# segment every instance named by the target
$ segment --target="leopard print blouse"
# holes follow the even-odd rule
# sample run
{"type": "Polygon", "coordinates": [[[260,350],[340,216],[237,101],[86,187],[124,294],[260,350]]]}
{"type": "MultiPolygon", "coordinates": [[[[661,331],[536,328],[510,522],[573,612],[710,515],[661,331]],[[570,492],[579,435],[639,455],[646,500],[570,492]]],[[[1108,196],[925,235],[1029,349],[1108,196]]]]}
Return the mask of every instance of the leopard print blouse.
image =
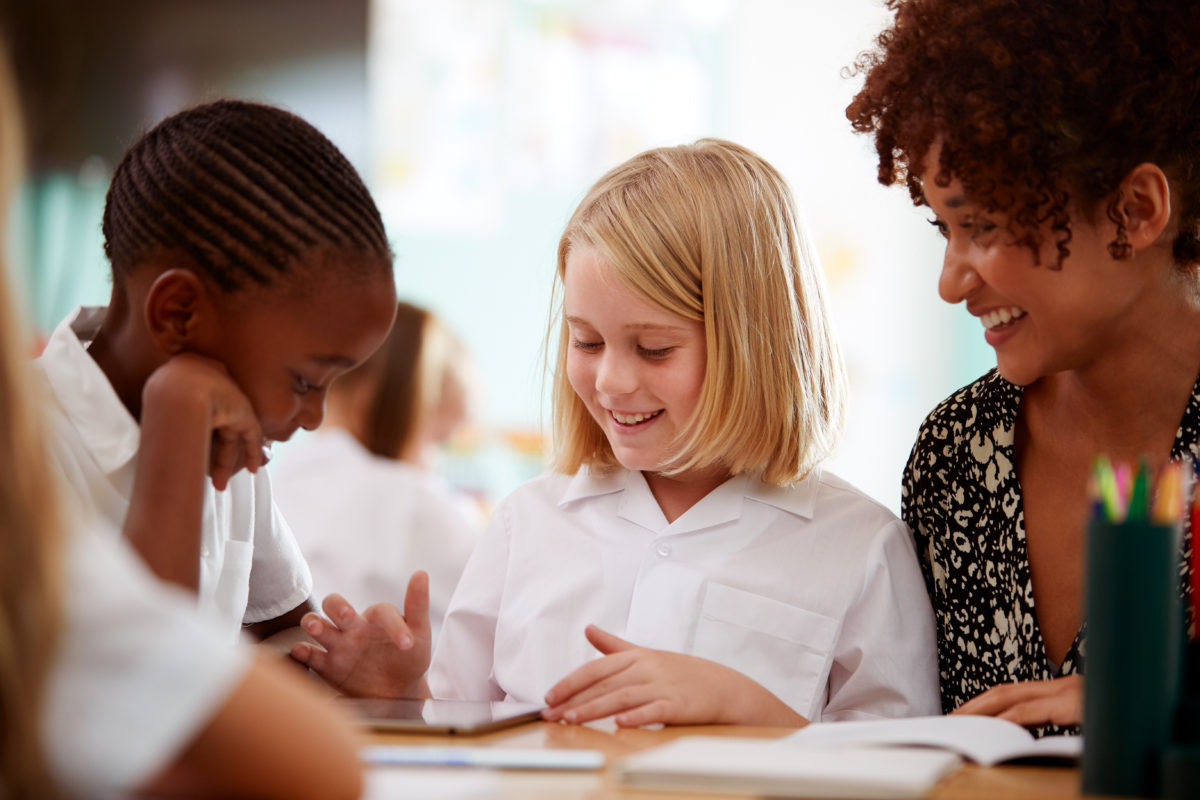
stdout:
{"type": "MultiPolygon", "coordinates": [[[[1003,682],[1040,680],[1084,671],[1086,622],[1078,633],[1057,674],[1047,656],[1037,620],[1025,536],[1021,487],[1015,471],[1014,436],[1022,391],[993,370],[943,401],[924,421],[906,467],[902,487],[902,517],[914,533],[918,556],[937,620],[940,682],[943,711],[947,713],[986,689],[1003,682]]],[[[1171,457],[1196,456],[1200,425],[1200,381],[1198,377],[1173,445],[1171,457]]],[[[1185,530],[1181,563],[1181,590],[1187,591],[1191,531],[1185,530]]],[[[1035,734],[1072,732],[1047,726],[1035,734]]]]}

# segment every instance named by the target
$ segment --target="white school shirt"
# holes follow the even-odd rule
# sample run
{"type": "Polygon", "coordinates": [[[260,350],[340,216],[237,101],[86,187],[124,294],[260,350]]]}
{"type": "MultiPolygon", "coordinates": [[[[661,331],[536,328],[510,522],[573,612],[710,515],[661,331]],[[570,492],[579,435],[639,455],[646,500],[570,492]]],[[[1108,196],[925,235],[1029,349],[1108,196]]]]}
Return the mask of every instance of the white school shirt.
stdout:
{"type": "MultiPolygon", "coordinates": [[[[88,499],[116,532],[122,529],[133,487],[141,429],[85,347],[97,333],[106,311],[102,306],[78,309],[55,329],[36,365],[47,381],[53,400],[48,409],[56,461],[69,485],[88,499]]],[[[312,577],[292,534],[273,503],[267,469],[260,469],[255,475],[244,470],[233,476],[225,490],[217,493],[206,480],[202,530],[199,595],[201,606],[223,622],[232,642],[242,625],[273,619],[299,606],[311,595],[312,577]]]]}
{"type": "Polygon", "coordinates": [[[84,798],[125,797],[162,771],[208,723],[244,676],[249,662],[246,648],[227,646],[227,632],[215,621],[198,613],[192,596],[156,580],[120,536],[75,528],[67,535],[65,544],[63,624],[42,707],[43,745],[50,771],[69,796],[84,798]]]}
{"type": "Polygon", "coordinates": [[[464,506],[470,499],[454,491],[444,479],[414,465],[371,453],[353,435],[341,428],[321,429],[283,452],[272,467],[276,504],[292,529],[313,574],[314,597],[321,598],[333,590],[343,595],[358,611],[385,600],[403,609],[407,582],[415,570],[426,570],[430,579],[430,615],[435,641],[451,596],[484,524],[481,513],[473,518],[464,506]]]}
{"type": "Polygon", "coordinates": [[[541,702],[550,686],[598,655],[584,637],[589,622],[638,645],[704,657],[746,674],[810,721],[937,714],[939,708],[933,616],[908,530],[891,512],[831,473],[818,470],[793,488],[772,487],[742,475],[731,478],[669,524],[640,472],[623,470],[595,476],[585,468],[574,476],[546,475],[527,483],[499,505],[460,582],[445,621],[428,679],[434,697],[541,702]]]}

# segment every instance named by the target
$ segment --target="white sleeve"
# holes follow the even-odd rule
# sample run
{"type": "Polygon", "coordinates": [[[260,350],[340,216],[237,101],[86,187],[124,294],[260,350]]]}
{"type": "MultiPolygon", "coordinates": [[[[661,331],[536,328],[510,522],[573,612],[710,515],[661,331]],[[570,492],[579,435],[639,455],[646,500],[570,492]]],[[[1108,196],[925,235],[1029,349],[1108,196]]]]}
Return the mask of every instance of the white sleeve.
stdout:
{"type": "Polygon", "coordinates": [[[496,626],[507,572],[509,548],[506,504],[501,504],[468,561],[451,600],[437,642],[427,679],[432,695],[436,698],[480,700],[501,700],[506,696],[495,680],[494,670],[496,626]]]}
{"type": "Polygon", "coordinates": [[[56,661],[50,676],[43,711],[44,743],[51,771],[69,794],[92,798],[124,796],[162,770],[207,723],[243,677],[248,665],[248,650],[229,646],[227,633],[197,612],[194,598],[155,579],[121,538],[91,531],[75,531],[66,540],[64,616],[56,661]]]}
{"type": "Polygon", "coordinates": [[[313,584],[310,570],[291,529],[274,503],[268,471],[264,468],[251,476],[253,488],[254,518],[253,558],[249,582],[248,600],[243,622],[249,624],[273,619],[294,609],[312,596],[313,584]]]}
{"type": "Polygon", "coordinates": [[[904,523],[896,519],[885,526],[874,539],[867,556],[861,594],[845,616],[828,681],[828,698],[821,720],[825,721],[932,715],[940,714],[934,620],[925,584],[921,576],[911,535],[904,523]]]}

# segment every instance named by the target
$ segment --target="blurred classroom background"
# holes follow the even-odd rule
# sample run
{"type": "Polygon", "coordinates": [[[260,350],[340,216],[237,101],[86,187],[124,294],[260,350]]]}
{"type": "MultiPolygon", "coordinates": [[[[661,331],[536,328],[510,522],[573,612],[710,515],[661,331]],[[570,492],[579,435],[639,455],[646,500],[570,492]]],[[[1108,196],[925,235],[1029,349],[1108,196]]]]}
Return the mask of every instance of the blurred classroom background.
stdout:
{"type": "Polygon", "coordinates": [[[758,150],[788,177],[812,232],[830,287],[834,318],[848,364],[852,394],[846,434],[830,467],[898,511],[900,474],[919,422],[935,403],[994,364],[976,321],[936,297],[942,243],[901,189],[880,187],[870,140],[851,133],[843,111],[860,82],[846,71],[886,22],[882,0],[310,0],[10,0],[4,4],[30,123],[30,168],[16,212],[12,266],[33,336],[43,336],[78,304],[105,304],[110,288],[99,227],[105,192],[115,161],[138,133],[181,107],[226,95],[280,104],[310,120],[342,148],[376,194],[396,255],[396,278],[401,297],[431,308],[468,344],[483,380],[477,420],[449,449],[444,463],[451,481],[489,505],[543,468],[545,334],[558,233],[590,184],[611,166],[645,148],[720,135],[758,150]]]}

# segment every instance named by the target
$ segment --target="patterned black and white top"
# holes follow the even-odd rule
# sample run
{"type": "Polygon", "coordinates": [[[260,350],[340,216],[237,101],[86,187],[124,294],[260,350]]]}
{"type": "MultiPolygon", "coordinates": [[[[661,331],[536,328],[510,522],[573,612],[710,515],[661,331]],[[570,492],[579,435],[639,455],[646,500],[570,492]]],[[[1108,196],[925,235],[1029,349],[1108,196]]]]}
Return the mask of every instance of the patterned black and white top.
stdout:
{"type": "MultiPolygon", "coordinates": [[[[902,487],[902,516],[914,534],[920,563],[937,620],[940,684],[943,711],[947,713],[986,689],[1004,682],[1047,679],[1083,671],[1085,622],[1057,672],[1047,656],[1037,620],[1025,536],[1022,492],[1015,470],[1014,435],[1023,389],[1005,381],[995,369],[943,401],[924,421],[906,467],[902,487]]],[[[1172,447],[1172,457],[1196,456],[1200,433],[1200,379],[1199,375],[1172,447]]],[[[1191,533],[1185,531],[1181,587],[1187,586],[1191,533]]],[[[1063,732],[1048,726],[1034,733],[1063,732]]]]}

